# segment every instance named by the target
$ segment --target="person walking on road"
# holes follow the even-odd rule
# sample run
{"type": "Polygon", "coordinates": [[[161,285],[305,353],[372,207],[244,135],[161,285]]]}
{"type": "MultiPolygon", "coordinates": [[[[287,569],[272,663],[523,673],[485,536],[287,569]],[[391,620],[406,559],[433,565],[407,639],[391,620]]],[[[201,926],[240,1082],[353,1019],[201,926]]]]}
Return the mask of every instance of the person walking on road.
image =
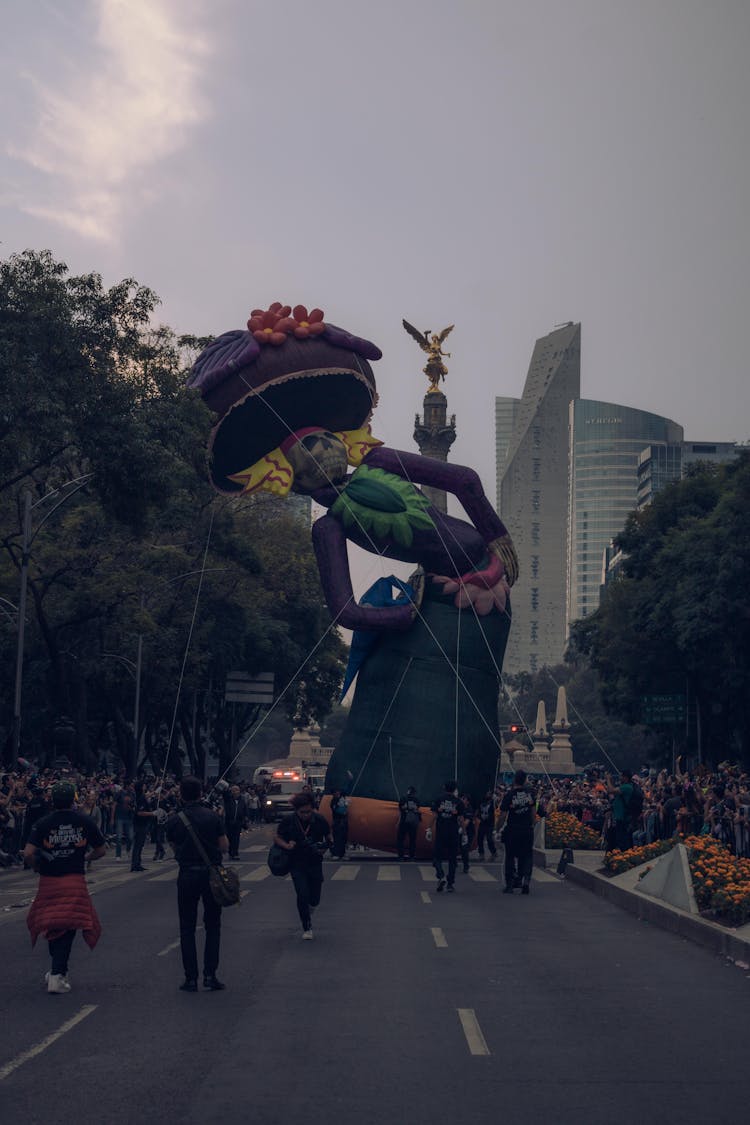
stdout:
{"type": "Polygon", "coordinates": [[[484,794],[484,800],[480,801],[477,811],[479,822],[477,828],[477,849],[480,859],[484,860],[484,846],[486,842],[491,858],[497,860],[497,851],[494,834],[495,826],[495,800],[491,788],[484,794]]]}
{"type": "Polygon", "coordinates": [[[198,905],[202,900],[205,937],[203,968],[203,983],[205,988],[214,991],[224,990],[225,986],[216,976],[219,961],[222,907],[216,903],[210,888],[209,869],[203,861],[193,840],[190,829],[181,818],[181,813],[185,816],[212,864],[221,864],[222,854],[228,851],[228,843],[221,818],[213,811],[200,803],[202,784],[196,777],[184,777],[179,785],[183,809],[168,820],[166,833],[167,839],[172,845],[179,867],[177,886],[181,952],[185,978],[179,989],[186,992],[198,992],[198,963],[196,941],[196,929],[198,905]]]}
{"type": "Polygon", "coordinates": [[[51,965],[46,975],[47,991],[51,994],[64,994],[71,990],[68,974],[69,957],[76,932],[80,929],[87,944],[93,950],[101,934],[101,926],[86,885],[85,863],[101,858],[106,851],[104,838],[92,819],[74,808],[75,788],[71,781],[59,781],[52,786],[52,811],[35,822],[24,850],[24,860],[29,865],[35,861],[39,872],[39,886],[27,920],[33,946],[41,933],[48,941],[51,965]]]}
{"type": "Polygon", "coordinates": [[[229,844],[229,858],[233,860],[239,860],[239,844],[242,830],[247,827],[248,811],[246,800],[241,794],[239,785],[233,784],[224,796],[224,806],[226,833],[229,844]]]}
{"type": "Polygon", "coordinates": [[[313,911],[320,903],[323,878],[323,853],[333,842],[328,823],[325,818],[314,810],[314,800],[311,794],[302,792],[292,798],[293,813],[280,821],[273,842],[289,853],[291,877],[296,891],[298,912],[302,927],[302,937],[306,940],[313,940],[311,917],[313,911]]]}
{"type": "Polygon", "coordinates": [[[460,836],[464,829],[463,806],[457,794],[457,784],[455,780],[446,781],[443,794],[433,802],[432,809],[434,814],[432,826],[429,832],[429,839],[434,838],[433,865],[438,879],[437,893],[441,893],[446,888],[446,874],[442,861],[448,862],[447,881],[447,892],[454,892],[460,836]]]}
{"type": "MultiPolygon", "coordinates": [[[[333,853],[335,859],[343,860],[345,856],[348,837],[348,799],[340,789],[334,789],[331,798],[333,853]]],[[[314,798],[311,789],[310,794],[313,799],[314,808],[314,798]]]]}
{"type": "Polygon", "coordinates": [[[467,794],[461,796],[463,824],[460,835],[460,854],[463,866],[463,873],[468,875],[470,868],[470,853],[474,847],[475,825],[475,814],[472,798],[467,794]]]}
{"type": "Polygon", "coordinates": [[[414,860],[416,855],[417,832],[421,817],[418,797],[414,786],[409,786],[406,795],[399,800],[399,818],[396,845],[399,860],[414,860]],[[405,849],[408,840],[408,858],[405,854],[405,849]]]}
{"type": "Polygon", "coordinates": [[[527,776],[524,770],[518,770],[514,775],[512,786],[503,797],[500,807],[501,814],[505,813],[505,822],[502,831],[502,838],[505,849],[505,862],[504,867],[505,885],[503,893],[512,894],[516,883],[516,877],[520,881],[522,894],[529,895],[533,861],[533,839],[536,810],[536,795],[526,784],[527,776]],[[518,868],[516,875],[516,863],[518,868]]]}

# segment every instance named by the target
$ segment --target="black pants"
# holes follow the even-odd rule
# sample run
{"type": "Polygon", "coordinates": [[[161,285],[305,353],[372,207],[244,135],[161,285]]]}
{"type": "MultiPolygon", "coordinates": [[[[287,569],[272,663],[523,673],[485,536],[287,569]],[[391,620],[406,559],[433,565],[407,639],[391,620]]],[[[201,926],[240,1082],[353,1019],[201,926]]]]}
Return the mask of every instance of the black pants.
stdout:
{"type": "Polygon", "coordinates": [[[292,867],[290,872],[297,896],[297,908],[302,926],[305,931],[311,929],[311,909],[317,906],[320,902],[323,879],[322,864],[292,867]]]}
{"type": "Polygon", "coordinates": [[[463,864],[463,869],[465,873],[469,871],[469,854],[473,847],[475,828],[473,823],[467,824],[465,833],[467,841],[465,845],[461,843],[460,850],[461,857],[463,864]]]}
{"type": "Polygon", "coordinates": [[[134,827],[133,842],[131,857],[131,871],[136,870],[142,866],[142,851],[151,828],[151,822],[142,817],[140,820],[136,820],[134,827]]]}
{"type": "Polygon", "coordinates": [[[437,834],[435,841],[433,863],[438,879],[442,881],[446,878],[442,862],[447,859],[448,865],[447,881],[449,886],[454,885],[456,870],[459,844],[458,835],[454,834],[447,838],[442,838],[437,834]]]}
{"type": "Polygon", "coordinates": [[[48,942],[48,947],[52,962],[51,969],[51,974],[57,974],[66,975],[68,970],[68,963],[72,945],[76,932],[75,930],[68,930],[58,937],[48,942]]]}
{"type": "Polygon", "coordinates": [[[480,821],[478,827],[477,842],[477,846],[480,858],[484,858],[484,846],[485,840],[490,853],[493,857],[496,856],[497,852],[493,836],[493,825],[491,821],[480,821]]]}
{"type": "Polygon", "coordinates": [[[506,886],[513,886],[516,873],[516,862],[517,864],[517,874],[523,884],[529,885],[531,878],[533,863],[533,831],[505,833],[505,855],[504,872],[506,886]]]}
{"type": "Polygon", "coordinates": [[[408,839],[408,853],[410,859],[414,859],[416,853],[417,825],[400,822],[397,831],[397,850],[399,858],[403,858],[405,853],[405,844],[408,839]]]}
{"type": "Polygon", "coordinates": [[[332,825],[333,849],[334,856],[342,859],[345,853],[348,836],[348,821],[346,817],[338,817],[334,816],[332,825]]]}
{"type": "Polygon", "coordinates": [[[200,868],[180,868],[177,884],[181,951],[184,971],[186,979],[194,980],[198,979],[198,963],[195,933],[199,900],[203,902],[203,922],[205,930],[204,963],[204,976],[214,976],[219,960],[221,921],[221,907],[216,903],[210,890],[208,869],[204,866],[200,868]]]}
{"type": "Polygon", "coordinates": [[[239,845],[242,827],[241,823],[231,825],[227,825],[227,835],[229,846],[229,854],[231,858],[238,858],[239,845]]]}

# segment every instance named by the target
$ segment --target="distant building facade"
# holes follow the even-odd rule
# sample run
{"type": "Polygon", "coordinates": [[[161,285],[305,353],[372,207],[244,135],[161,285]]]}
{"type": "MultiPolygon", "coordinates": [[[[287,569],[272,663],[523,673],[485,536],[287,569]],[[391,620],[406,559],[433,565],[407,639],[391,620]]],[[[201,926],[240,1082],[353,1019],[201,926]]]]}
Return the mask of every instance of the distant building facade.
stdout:
{"type": "MultiPolygon", "coordinates": [[[[603,561],[613,538],[622,530],[628,516],[638,505],[639,483],[639,460],[645,447],[662,450],[679,445],[683,440],[683,428],[670,419],[630,407],[587,399],[578,399],[570,404],[569,503],[567,566],[567,622],[587,616],[598,607],[603,579],[603,561]]],[[[665,473],[673,471],[666,456],[663,463],[665,473]]]]}
{"type": "Polygon", "coordinates": [[[566,605],[569,428],[569,403],[580,396],[581,325],[571,322],[536,341],[521,399],[496,399],[497,449],[505,451],[503,463],[498,460],[498,510],[514,541],[519,559],[520,575],[511,595],[514,620],[503,665],[507,672],[533,671],[562,660],[567,630],[566,605]]]}
{"type": "Polygon", "coordinates": [[[738,446],[731,442],[683,441],[677,444],[657,445],[648,445],[641,453],[638,460],[638,485],[637,500],[639,509],[647,506],[658,492],[668,484],[679,480],[686,476],[689,466],[701,462],[716,463],[725,462],[737,455],[738,446]]]}

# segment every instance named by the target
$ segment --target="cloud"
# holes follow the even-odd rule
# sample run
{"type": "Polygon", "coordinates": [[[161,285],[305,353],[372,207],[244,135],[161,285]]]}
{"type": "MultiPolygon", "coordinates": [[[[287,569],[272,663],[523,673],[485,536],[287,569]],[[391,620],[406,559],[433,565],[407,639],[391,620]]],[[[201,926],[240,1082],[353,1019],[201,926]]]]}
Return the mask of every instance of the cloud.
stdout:
{"type": "Polygon", "coordinates": [[[91,0],[96,23],[95,40],[98,49],[86,58],[86,69],[56,88],[29,74],[39,113],[30,141],[10,154],[49,178],[45,200],[25,198],[19,205],[26,213],[59,224],[93,240],[116,241],[124,208],[145,170],[184,146],[190,129],[208,116],[208,109],[198,87],[211,47],[205,28],[195,19],[195,5],[187,0],[91,0]]]}

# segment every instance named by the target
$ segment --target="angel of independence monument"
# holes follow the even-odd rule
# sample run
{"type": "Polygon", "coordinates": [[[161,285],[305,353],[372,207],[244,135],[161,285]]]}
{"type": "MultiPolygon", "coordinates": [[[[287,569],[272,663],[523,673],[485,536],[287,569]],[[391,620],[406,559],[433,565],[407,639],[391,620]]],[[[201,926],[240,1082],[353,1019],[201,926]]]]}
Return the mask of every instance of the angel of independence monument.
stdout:
{"type": "MultiPolygon", "coordinates": [[[[416,413],[414,437],[421,455],[445,462],[448,458],[448,452],[456,437],[455,415],[447,416],[447,399],[439,385],[449,373],[443,359],[451,356],[442,350],[442,345],[454,326],[450,325],[439,333],[421,332],[403,319],[403,327],[417,342],[428,358],[423,370],[430,384],[423,400],[423,417],[416,413]]],[[[447,514],[447,499],[444,491],[425,485],[421,489],[433,506],[447,514]]]]}

